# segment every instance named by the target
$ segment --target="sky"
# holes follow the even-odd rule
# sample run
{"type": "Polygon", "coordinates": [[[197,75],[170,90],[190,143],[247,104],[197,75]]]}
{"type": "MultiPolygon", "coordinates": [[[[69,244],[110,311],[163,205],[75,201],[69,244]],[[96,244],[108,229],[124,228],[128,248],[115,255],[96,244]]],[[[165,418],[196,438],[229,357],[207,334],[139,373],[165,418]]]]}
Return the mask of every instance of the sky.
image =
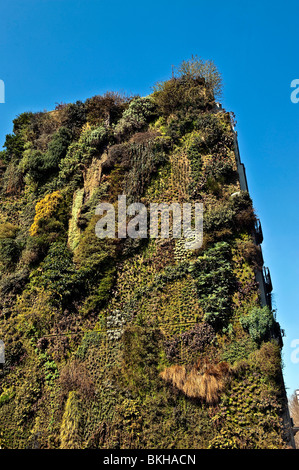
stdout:
{"type": "Polygon", "coordinates": [[[147,96],[156,82],[170,78],[172,65],[176,66],[193,55],[214,61],[222,75],[224,88],[222,103],[225,109],[235,112],[241,159],[245,165],[249,189],[256,212],[261,221],[264,235],[262,247],[265,264],[270,270],[273,286],[273,301],[278,321],[285,332],[283,354],[285,385],[289,396],[299,385],[299,329],[298,314],[299,288],[298,207],[299,103],[291,102],[291,82],[299,77],[298,24],[299,0],[280,1],[190,0],[154,0],[150,2],[111,0],[0,0],[0,79],[5,83],[5,103],[0,103],[0,149],[4,143],[5,135],[12,132],[12,120],[22,112],[52,110],[59,103],[73,102],[110,91],[147,96]]]}

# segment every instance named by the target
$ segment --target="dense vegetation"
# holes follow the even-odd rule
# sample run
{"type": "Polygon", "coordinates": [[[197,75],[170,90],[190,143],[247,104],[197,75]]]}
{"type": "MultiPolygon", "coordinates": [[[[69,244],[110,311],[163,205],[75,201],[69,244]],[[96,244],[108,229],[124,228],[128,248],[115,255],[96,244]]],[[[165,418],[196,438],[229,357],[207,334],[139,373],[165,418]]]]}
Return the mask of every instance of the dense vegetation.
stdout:
{"type": "Polygon", "coordinates": [[[181,65],[170,80],[156,85],[152,94],[146,97],[125,97],[111,92],[71,104],[60,104],[52,112],[22,113],[13,122],[13,133],[7,136],[4,149],[0,154],[1,201],[0,216],[0,336],[5,344],[6,363],[0,377],[0,448],[285,448],[283,422],[284,398],[281,380],[280,347],[273,334],[277,327],[273,311],[262,305],[255,273],[263,267],[260,249],[255,243],[253,235],[256,218],[248,192],[240,191],[230,114],[216,106],[215,97],[220,91],[220,77],[213,64],[194,59],[181,65]],[[201,202],[204,206],[204,237],[202,249],[186,251],[183,239],[98,239],[95,234],[95,208],[100,201],[116,204],[119,194],[126,194],[128,202],[201,202]]]}

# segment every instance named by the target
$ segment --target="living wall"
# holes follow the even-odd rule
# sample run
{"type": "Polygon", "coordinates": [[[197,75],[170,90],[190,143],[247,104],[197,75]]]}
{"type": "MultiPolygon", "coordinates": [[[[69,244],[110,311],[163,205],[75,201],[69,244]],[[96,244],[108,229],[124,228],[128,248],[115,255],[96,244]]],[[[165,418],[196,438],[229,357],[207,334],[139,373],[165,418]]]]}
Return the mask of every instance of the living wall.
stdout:
{"type": "Polygon", "coordinates": [[[254,242],[255,213],[249,194],[240,190],[230,113],[216,106],[215,97],[220,91],[220,76],[214,65],[194,58],[179,67],[171,79],[155,86],[153,93],[146,97],[126,97],[112,93],[57,107],[52,112],[23,113],[14,120],[12,134],[7,136],[4,149],[1,153],[0,264],[0,336],[5,344],[6,361],[0,376],[0,447],[5,448],[282,448],[287,446],[282,417],[286,406],[281,375],[280,347],[277,341],[277,324],[272,310],[262,304],[255,273],[262,268],[260,249],[254,242]],[[152,202],[201,202],[204,208],[204,234],[201,248],[187,251],[183,239],[136,238],[100,239],[94,234],[98,218],[95,212],[98,202],[116,203],[120,194],[126,194],[128,202],[142,202],[147,206],[152,202]]]}

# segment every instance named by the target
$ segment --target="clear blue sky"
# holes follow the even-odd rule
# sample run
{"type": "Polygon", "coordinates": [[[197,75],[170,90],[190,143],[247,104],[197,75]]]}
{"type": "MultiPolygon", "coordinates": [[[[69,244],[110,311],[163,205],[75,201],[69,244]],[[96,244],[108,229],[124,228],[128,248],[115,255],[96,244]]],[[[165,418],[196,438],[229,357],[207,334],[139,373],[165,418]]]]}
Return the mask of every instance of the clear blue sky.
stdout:
{"type": "Polygon", "coordinates": [[[249,188],[257,213],[261,220],[264,233],[263,253],[266,265],[270,268],[274,289],[274,304],[277,309],[277,319],[286,332],[283,352],[285,382],[289,393],[299,386],[299,364],[291,362],[291,340],[299,338],[298,309],[299,294],[298,273],[298,208],[299,104],[293,104],[290,99],[290,82],[299,77],[298,45],[299,41],[299,1],[239,0],[214,1],[198,0],[154,0],[150,2],[111,0],[12,0],[1,3],[0,24],[0,79],[4,80],[6,88],[6,102],[0,105],[0,147],[6,134],[12,132],[12,119],[20,112],[50,110],[59,102],[75,102],[111,90],[143,95],[147,95],[155,82],[170,78],[172,64],[176,65],[195,54],[214,61],[223,75],[224,87],[223,106],[236,114],[241,158],[246,166],[249,188]]]}

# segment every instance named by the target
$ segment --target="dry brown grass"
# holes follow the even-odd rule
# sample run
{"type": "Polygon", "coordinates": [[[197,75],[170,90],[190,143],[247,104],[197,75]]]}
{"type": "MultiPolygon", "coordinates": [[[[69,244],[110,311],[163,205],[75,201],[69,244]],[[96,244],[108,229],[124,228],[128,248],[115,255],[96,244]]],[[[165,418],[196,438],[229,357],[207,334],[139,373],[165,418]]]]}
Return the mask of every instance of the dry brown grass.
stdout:
{"type": "Polygon", "coordinates": [[[186,380],[187,374],[186,370],[184,366],[174,365],[167,368],[163,371],[161,372],[160,376],[167,382],[169,382],[179,389],[182,390],[184,386],[186,380]]]}
{"type": "Polygon", "coordinates": [[[218,402],[221,394],[224,390],[232,371],[231,367],[227,363],[223,362],[215,365],[205,361],[204,363],[196,363],[191,369],[188,374],[184,366],[174,365],[165,369],[160,375],[164,380],[171,383],[180,390],[187,396],[191,398],[198,398],[209,404],[214,404],[218,402]]]}
{"type": "Polygon", "coordinates": [[[67,394],[72,391],[77,391],[83,396],[91,398],[94,396],[95,389],[93,381],[84,365],[77,360],[74,360],[64,366],[61,370],[59,380],[63,392],[67,394]]]}

